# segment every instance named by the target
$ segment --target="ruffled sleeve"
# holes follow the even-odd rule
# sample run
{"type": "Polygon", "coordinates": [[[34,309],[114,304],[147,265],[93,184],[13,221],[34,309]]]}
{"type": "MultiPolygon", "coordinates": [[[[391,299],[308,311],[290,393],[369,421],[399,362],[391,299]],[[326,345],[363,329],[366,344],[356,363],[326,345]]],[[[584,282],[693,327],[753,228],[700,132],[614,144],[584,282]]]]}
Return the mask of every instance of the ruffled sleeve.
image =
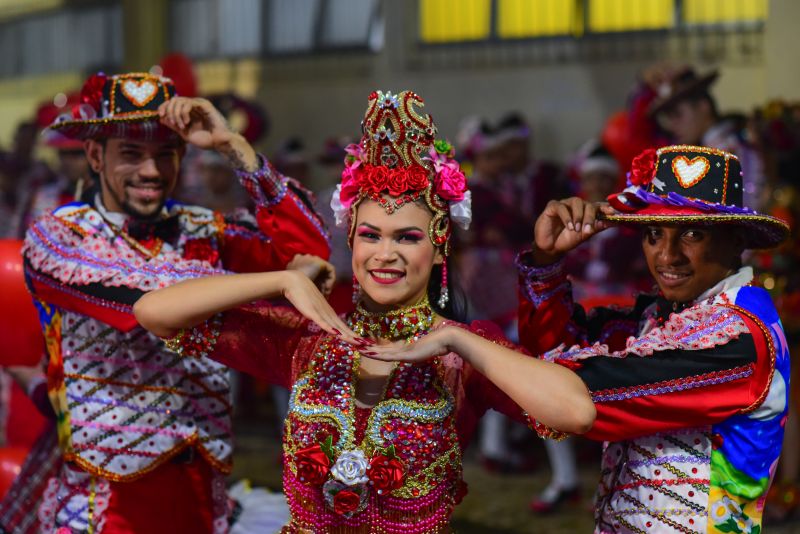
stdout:
{"type": "Polygon", "coordinates": [[[166,346],[184,357],[207,357],[268,382],[289,388],[298,372],[304,367],[320,335],[319,329],[290,306],[272,304],[262,301],[227,311],[193,328],[181,331],[172,338],[165,340],[166,346]]]}
{"type": "Polygon", "coordinates": [[[327,260],[330,254],[330,238],[323,222],[312,208],[312,194],[296,181],[281,175],[263,156],[259,156],[260,168],[252,173],[241,171],[236,172],[241,184],[247,191],[255,205],[254,213],[245,215],[235,214],[226,218],[223,233],[221,256],[225,268],[237,272],[249,272],[284,269],[296,254],[312,254],[327,260]]]}
{"type": "Polygon", "coordinates": [[[597,341],[615,348],[623,348],[626,339],[638,331],[640,318],[644,309],[655,300],[650,296],[640,296],[632,308],[595,307],[587,313],[573,298],[571,283],[567,276],[563,260],[547,266],[537,266],[532,263],[530,252],[524,252],[517,257],[520,289],[520,303],[518,311],[520,344],[533,354],[542,354],[563,344],[584,346],[597,341]]]}

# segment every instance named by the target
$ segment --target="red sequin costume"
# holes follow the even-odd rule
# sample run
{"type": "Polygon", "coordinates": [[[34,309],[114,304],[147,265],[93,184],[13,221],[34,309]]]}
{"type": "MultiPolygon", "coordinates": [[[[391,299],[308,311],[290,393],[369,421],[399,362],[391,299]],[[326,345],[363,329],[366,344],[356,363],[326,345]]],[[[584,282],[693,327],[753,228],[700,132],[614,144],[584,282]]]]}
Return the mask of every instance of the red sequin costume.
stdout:
{"type": "MultiPolygon", "coordinates": [[[[182,333],[173,341],[177,350],[189,359],[208,357],[267,381],[293,388],[284,438],[284,488],[293,517],[285,532],[346,533],[428,533],[449,532],[449,516],[466,491],[461,475],[461,455],[483,413],[491,407],[521,421],[522,411],[517,405],[455,353],[425,363],[398,365],[389,377],[382,400],[371,408],[357,408],[354,396],[360,357],[352,347],[321,331],[291,308],[254,305],[224,313],[223,317],[182,333]],[[372,466],[356,484],[348,484],[332,474],[336,466],[349,463],[357,472],[359,467],[372,466]]],[[[476,322],[469,326],[446,321],[437,326],[458,325],[495,342],[508,345],[493,324],[476,322]]],[[[358,312],[350,318],[351,323],[358,320],[358,312]]]]}

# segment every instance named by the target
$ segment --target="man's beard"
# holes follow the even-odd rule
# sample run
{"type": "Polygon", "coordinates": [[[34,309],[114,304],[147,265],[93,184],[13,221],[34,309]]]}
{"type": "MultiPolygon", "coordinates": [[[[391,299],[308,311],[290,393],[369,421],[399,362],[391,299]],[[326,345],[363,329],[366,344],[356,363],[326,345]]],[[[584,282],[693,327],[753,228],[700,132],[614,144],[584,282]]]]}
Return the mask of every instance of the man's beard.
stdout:
{"type": "Polygon", "coordinates": [[[166,202],[166,195],[153,210],[146,213],[136,208],[128,199],[120,198],[114,190],[110,187],[105,178],[102,178],[103,185],[102,189],[108,192],[115,202],[122,210],[125,214],[136,219],[146,220],[151,219],[156,219],[161,213],[166,202]]]}

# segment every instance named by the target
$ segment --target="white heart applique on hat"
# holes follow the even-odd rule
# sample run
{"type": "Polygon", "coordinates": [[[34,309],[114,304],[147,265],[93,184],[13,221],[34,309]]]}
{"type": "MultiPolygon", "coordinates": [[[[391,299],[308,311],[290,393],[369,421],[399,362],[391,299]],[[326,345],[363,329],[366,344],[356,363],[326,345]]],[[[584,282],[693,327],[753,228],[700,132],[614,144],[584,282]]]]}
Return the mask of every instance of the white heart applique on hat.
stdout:
{"type": "Polygon", "coordinates": [[[686,156],[680,155],[674,158],[672,162],[672,170],[678,182],[682,187],[687,188],[694,186],[704,178],[710,169],[710,163],[708,159],[702,156],[698,156],[689,160],[686,156]]]}
{"type": "Polygon", "coordinates": [[[121,85],[122,92],[126,97],[138,107],[143,107],[155,97],[158,89],[157,84],[151,80],[124,80],[121,85]]]}

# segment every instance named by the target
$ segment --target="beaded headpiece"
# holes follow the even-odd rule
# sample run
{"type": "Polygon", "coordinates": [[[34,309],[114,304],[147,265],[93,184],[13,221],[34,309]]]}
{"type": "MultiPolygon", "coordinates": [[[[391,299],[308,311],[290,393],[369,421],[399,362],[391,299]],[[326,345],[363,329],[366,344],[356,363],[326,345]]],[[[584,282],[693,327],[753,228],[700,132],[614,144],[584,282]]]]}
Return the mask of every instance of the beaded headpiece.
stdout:
{"type": "Polygon", "coordinates": [[[158,140],[177,139],[177,133],[159,122],[158,108],[161,104],[176,96],[173,82],[168,78],[147,73],[128,73],[108,76],[103,73],[98,73],[91,76],[84,84],[80,93],[80,102],[73,106],[70,114],[62,114],[53,121],[49,128],[71,139],[96,139],[114,137],[148,140],[158,140]]]}
{"type": "Polygon", "coordinates": [[[362,124],[362,137],[360,143],[348,145],[342,180],[333,196],[331,203],[338,226],[348,226],[351,240],[353,235],[356,208],[363,199],[368,198],[378,202],[390,214],[404,205],[422,199],[434,214],[429,229],[429,235],[433,243],[448,255],[451,221],[467,229],[471,218],[470,193],[467,189],[465,177],[454,158],[454,148],[446,141],[436,139],[437,129],[430,115],[419,112],[424,104],[422,98],[408,90],[395,95],[389,92],[376,91],[370,94],[367,111],[362,124]]]}

